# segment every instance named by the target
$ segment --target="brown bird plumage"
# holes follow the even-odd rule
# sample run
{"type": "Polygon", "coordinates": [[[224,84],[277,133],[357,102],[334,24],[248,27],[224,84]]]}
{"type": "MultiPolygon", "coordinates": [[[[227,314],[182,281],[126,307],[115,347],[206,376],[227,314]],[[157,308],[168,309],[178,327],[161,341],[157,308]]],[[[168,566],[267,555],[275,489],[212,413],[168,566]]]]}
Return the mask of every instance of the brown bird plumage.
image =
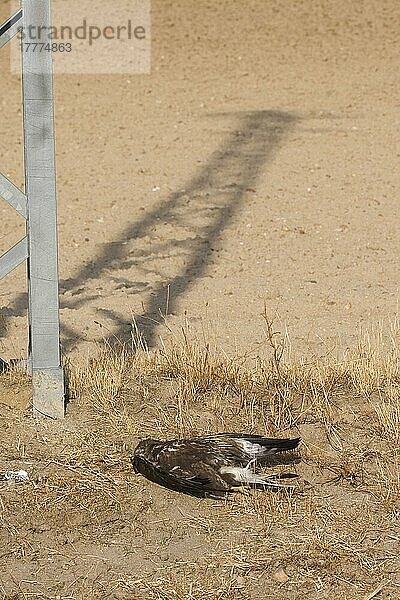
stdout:
{"type": "Polygon", "coordinates": [[[230,492],[236,487],[245,485],[266,488],[278,488],[285,487],[278,480],[297,476],[292,474],[276,475],[267,476],[256,471],[257,467],[275,463],[274,455],[296,449],[301,438],[287,439],[276,439],[238,433],[222,433],[186,439],[165,441],[149,439],[141,441],[136,448],[131,459],[135,472],[140,473],[150,480],[170,489],[201,497],[220,497],[230,492]]]}

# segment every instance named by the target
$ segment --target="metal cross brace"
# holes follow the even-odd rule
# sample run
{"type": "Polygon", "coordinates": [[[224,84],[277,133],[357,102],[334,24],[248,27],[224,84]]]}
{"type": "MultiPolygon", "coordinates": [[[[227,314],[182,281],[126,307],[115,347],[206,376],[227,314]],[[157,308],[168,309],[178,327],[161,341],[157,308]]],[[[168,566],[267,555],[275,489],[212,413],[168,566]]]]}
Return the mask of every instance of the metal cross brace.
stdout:
{"type": "Polygon", "coordinates": [[[23,27],[25,36],[22,42],[22,79],[24,132],[25,194],[4,176],[0,174],[0,194],[27,222],[27,235],[0,258],[0,277],[4,276],[26,259],[28,268],[28,309],[29,331],[28,362],[32,370],[33,406],[36,413],[55,418],[64,417],[64,379],[60,356],[56,208],[52,60],[50,51],[32,52],[31,47],[35,44],[48,41],[39,37],[45,36],[51,26],[50,9],[50,0],[22,0],[22,7],[0,27],[0,48],[7,42],[23,27]]]}

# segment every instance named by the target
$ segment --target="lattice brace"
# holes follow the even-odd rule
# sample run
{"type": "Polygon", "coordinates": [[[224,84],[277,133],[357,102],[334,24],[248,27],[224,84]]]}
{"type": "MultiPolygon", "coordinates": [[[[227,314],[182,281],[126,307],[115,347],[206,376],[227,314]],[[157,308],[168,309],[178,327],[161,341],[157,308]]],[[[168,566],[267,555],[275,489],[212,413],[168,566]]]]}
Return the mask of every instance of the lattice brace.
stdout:
{"type": "Polygon", "coordinates": [[[34,412],[55,418],[64,417],[64,383],[60,357],[56,212],[53,97],[51,52],[29,52],[30,42],[40,42],[41,31],[44,35],[51,25],[50,12],[50,0],[22,0],[21,8],[0,27],[0,48],[5,44],[23,27],[25,35],[22,46],[22,80],[24,129],[25,193],[0,173],[0,194],[27,222],[27,235],[0,257],[0,279],[26,259],[28,260],[28,273],[29,363],[32,370],[34,412]],[[32,40],[28,39],[31,33],[36,37],[32,40]]]}
{"type": "MultiPolygon", "coordinates": [[[[22,217],[27,218],[27,200],[25,194],[20,190],[0,172],[0,196],[14,208],[22,217]]],[[[4,254],[0,259],[0,278],[2,278],[15,268],[28,257],[28,247],[27,236],[26,236],[4,254]]],[[[20,9],[0,26],[0,48],[4,46],[17,32],[22,25],[23,21],[23,17],[22,9],[20,9]]]]}

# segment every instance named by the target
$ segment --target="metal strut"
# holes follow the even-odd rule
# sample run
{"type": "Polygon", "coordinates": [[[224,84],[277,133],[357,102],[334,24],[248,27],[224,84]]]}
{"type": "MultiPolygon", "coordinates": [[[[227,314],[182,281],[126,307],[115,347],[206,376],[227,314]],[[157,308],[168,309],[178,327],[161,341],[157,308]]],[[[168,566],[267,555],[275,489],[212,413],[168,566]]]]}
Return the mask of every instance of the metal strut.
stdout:
{"type": "Polygon", "coordinates": [[[33,408],[36,413],[54,418],[64,417],[64,381],[60,355],[56,209],[53,97],[52,74],[52,59],[50,51],[33,51],[34,44],[48,43],[47,34],[51,25],[50,10],[50,0],[22,0],[22,8],[0,27],[0,48],[23,26],[24,36],[21,43],[25,173],[25,194],[6,178],[0,174],[0,195],[27,220],[27,235],[0,258],[0,278],[8,273],[26,258],[28,267],[28,312],[29,328],[28,363],[32,369],[33,408]]]}

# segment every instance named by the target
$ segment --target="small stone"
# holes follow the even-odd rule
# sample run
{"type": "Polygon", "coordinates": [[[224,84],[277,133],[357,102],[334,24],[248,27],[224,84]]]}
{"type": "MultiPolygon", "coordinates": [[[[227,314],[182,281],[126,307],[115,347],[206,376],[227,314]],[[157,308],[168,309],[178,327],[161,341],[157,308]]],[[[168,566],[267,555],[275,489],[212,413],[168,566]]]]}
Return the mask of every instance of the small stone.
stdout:
{"type": "Polygon", "coordinates": [[[273,579],[278,582],[281,583],[286,583],[289,579],[289,577],[282,566],[280,566],[275,572],[273,575],[273,579]]]}

